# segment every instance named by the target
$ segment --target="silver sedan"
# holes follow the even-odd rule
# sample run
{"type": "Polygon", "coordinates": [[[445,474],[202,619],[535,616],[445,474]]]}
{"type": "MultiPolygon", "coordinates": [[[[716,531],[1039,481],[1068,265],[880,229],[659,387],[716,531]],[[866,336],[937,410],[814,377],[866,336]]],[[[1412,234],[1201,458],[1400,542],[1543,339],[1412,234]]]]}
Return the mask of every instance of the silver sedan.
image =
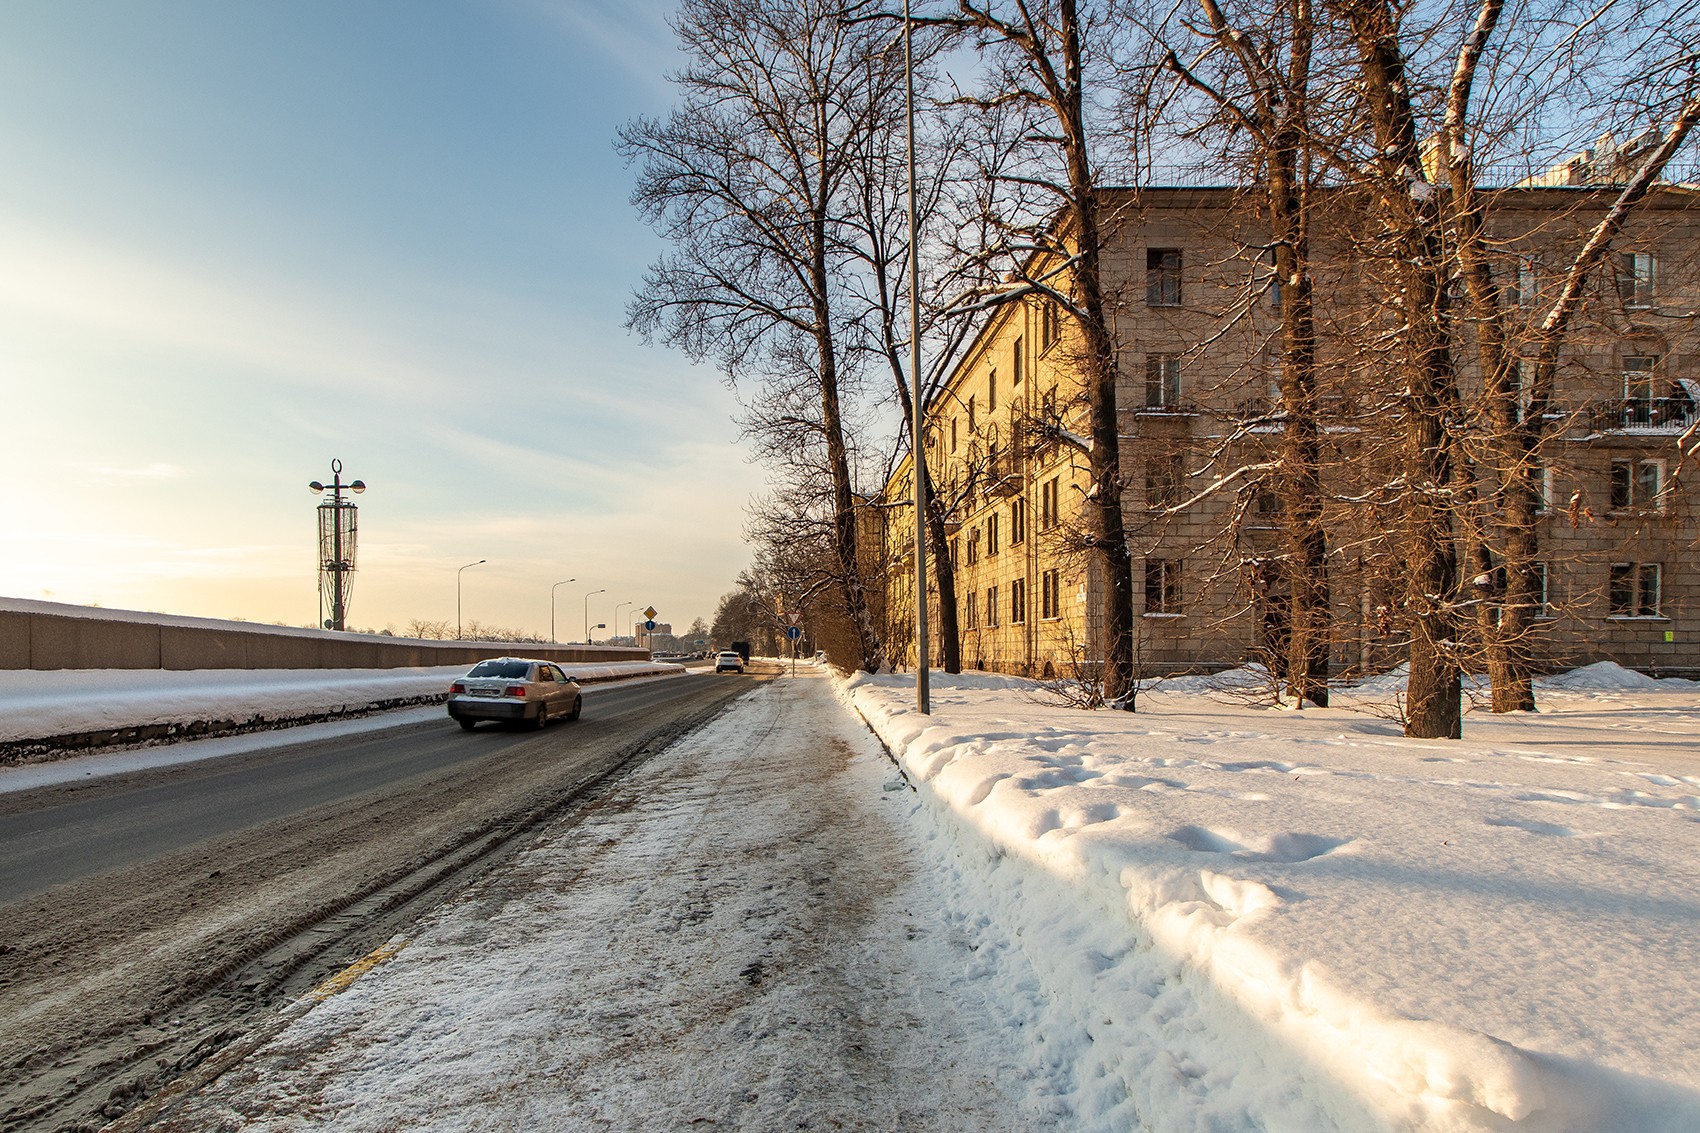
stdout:
{"type": "Polygon", "coordinates": [[[451,686],[446,709],[463,730],[472,730],[481,719],[543,727],[554,718],[578,720],[582,709],[582,694],[577,682],[554,663],[533,659],[505,657],[481,661],[451,686]]]}

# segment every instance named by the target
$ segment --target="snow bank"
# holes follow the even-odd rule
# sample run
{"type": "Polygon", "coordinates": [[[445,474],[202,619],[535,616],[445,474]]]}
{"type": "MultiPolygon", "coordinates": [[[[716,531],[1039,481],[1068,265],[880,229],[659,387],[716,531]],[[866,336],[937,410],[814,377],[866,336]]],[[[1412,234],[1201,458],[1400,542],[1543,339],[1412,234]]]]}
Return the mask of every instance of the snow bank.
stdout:
{"type": "Polygon", "coordinates": [[[1670,689],[1679,690],[1700,688],[1700,682],[1671,678],[1658,679],[1609,661],[1602,661],[1560,674],[1535,680],[1537,688],[1571,691],[1602,691],[1670,689]]]}
{"type": "Polygon", "coordinates": [[[1115,1042],[1078,1050],[1092,1083],[1075,1101],[1085,1128],[1338,1129],[1691,1131],[1700,1127],[1700,1068],[1692,1059],[1700,1024],[1669,990],[1688,986],[1700,960],[1700,907],[1688,883],[1700,854],[1700,742],[1671,752],[1672,733],[1700,738],[1700,686],[1643,688],[1658,706],[1582,704],[1582,711],[1471,724],[1462,744],[1406,740],[1392,722],[1346,710],[1278,714],[1209,700],[1195,691],[1143,694],[1138,715],[1048,707],[1033,686],[1015,695],[940,675],[930,718],[914,713],[909,680],[856,674],[841,686],[940,815],[1003,879],[987,899],[1050,974],[1049,996],[1115,1042]],[[1030,909],[1053,907],[1062,901],[1099,912],[1102,925],[1033,920],[1030,909]],[[1150,1071],[1189,1050],[1170,1078],[1150,1071]]]}
{"type": "MultiPolygon", "coordinates": [[[[449,684],[467,671],[467,664],[405,669],[147,670],[0,670],[0,743],[84,733],[213,720],[282,721],[367,710],[377,706],[419,702],[446,695],[449,684]]],[[[684,672],[680,666],[643,661],[565,664],[561,667],[585,683],[684,672]]]]}

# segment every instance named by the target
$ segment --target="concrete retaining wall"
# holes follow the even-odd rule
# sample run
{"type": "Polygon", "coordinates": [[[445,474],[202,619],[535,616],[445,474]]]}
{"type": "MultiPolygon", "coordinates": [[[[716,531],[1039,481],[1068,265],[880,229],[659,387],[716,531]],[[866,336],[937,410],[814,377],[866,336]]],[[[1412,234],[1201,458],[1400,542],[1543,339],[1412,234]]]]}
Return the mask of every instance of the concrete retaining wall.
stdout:
{"type": "Polygon", "coordinates": [[[0,598],[0,669],[213,669],[396,668],[468,664],[491,656],[518,655],[569,663],[649,659],[648,650],[602,646],[426,640],[254,625],[247,623],[110,610],[0,598]]]}

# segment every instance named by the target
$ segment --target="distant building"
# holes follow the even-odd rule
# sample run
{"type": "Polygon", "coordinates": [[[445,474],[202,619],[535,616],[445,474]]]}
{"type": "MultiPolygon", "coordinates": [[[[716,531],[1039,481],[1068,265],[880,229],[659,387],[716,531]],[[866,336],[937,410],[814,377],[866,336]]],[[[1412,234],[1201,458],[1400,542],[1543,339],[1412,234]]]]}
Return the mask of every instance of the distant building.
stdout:
{"type": "MultiPolygon", "coordinates": [[[[1277,397],[1279,292],[1247,193],[1233,188],[1150,188],[1115,192],[1103,263],[1120,352],[1122,503],[1134,557],[1139,668],[1147,674],[1221,669],[1258,658],[1282,634],[1283,597],[1271,589],[1268,563],[1278,551],[1278,502],[1256,474],[1205,494],[1216,478],[1267,459],[1281,428],[1277,397]]],[[[1700,387],[1699,193],[1685,186],[1659,189],[1618,241],[1609,270],[1595,273],[1558,376],[1540,529],[1545,583],[1540,631],[1547,664],[1609,659],[1647,671],[1700,674],[1700,584],[1692,497],[1682,476],[1684,445],[1695,447],[1700,387]]],[[[990,318],[926,410],[930,476],[955,507],[949,537],[965,666],[1044,676],[1100,657],[1101,587],[1075,522],[1089,482],[1084,455],[1064,443],[1034,444],[1035,422],[1084,432],[1083,394],[1071,325],[1049,301],[1033,297],[1007,305],[990,318]]],[[[1313,239],[1324,403],[1334,667],[1337,672],[1381,670],[1401,658],[1390,617],[1399,565],[1369,555],[1380,520],[1371,503],[1384,461],[1370,446],[1388,411],[1365,380],[1365,297],[1373,296],[1353,236],[1363,222],[1341,200],[1313,239]]],[[[1533,315],[1548,300],[1581,230],[1602,216],[1615,191],[1529,184],[1495,192],[1490,224],[1515,301],[1533,315]]],[[[912,661],[911,470],[906,460],[883,492],[886,603],[895,659],[912,661]]],[[[1462,316],[1457,360],[1467,396],[1478,383],[1470,332],[1462,316]]]]}

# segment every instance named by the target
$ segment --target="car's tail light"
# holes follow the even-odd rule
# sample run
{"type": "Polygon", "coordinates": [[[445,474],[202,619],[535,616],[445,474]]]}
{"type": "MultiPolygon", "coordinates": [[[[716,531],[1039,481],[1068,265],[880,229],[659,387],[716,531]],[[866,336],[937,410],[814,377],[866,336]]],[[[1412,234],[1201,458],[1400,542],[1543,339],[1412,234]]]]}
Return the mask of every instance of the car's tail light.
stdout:
{"type": "Polygon", "coordinates": [[[451,685],[450,695],[463,694],[467,691],[463,682],[456,682],[451,685]]]}
{"type": "Polygon", "coordinates": [[[526,688],[523,686],[508,686],[505,691],[505,696],[523,698],[526,694],[526,688]]]}

